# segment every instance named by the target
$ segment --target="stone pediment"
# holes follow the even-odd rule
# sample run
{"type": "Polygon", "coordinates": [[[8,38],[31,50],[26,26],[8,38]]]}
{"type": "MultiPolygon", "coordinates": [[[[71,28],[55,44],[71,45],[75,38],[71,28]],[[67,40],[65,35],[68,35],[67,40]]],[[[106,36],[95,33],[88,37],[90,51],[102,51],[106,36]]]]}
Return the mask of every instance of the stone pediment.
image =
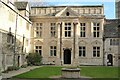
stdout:
{"type": "Polygon", "coordinates": [[[65,17],[74,16],[78,16],[78,14],[69,7],[66,7],[54,16],[59,17],[65,17]]]}
{"type": "Polygon", "coordinates": [[[38,40],[37,40],[33,43],[36,45],[42,45],[44,43],[42,41],[38,40]]]}
{"type": "Polygon", "coordinates": [[[95,41],[94,41],[90,44],[95,45],[99,45],[103,44],[99,41],[97,40],[95,41]]]}
{"type": "Polygon", "coordinates": [[[81,45],[86,45],[88,43],[86,41],[82,40],[81,41],[80,40],[78,44],[81,45]]]}
{"type": "Polygon", "coordinates": [[[57,41],[53,40],[49,42],[49,45],[56,45],[57,43],[57,41]]]}

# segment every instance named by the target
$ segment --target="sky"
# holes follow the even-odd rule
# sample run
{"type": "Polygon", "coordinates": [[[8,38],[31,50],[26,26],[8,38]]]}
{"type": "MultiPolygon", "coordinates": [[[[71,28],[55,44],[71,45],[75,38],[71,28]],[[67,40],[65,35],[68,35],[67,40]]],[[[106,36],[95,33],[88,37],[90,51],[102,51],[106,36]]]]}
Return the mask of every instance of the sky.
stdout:
{"type": "Polygon", "coordinates": [[[115,0],[27,0],[30,2],[45,2],[49,5],[55,6],[54,5],[58,6],[59,4],[59,6],[62,5],[78,5],[76,6],[81,5],[102,5],[103,3],[104,7],[104,13],[106,18],[109,19],[114,19],[115,17],[115,0]]]}

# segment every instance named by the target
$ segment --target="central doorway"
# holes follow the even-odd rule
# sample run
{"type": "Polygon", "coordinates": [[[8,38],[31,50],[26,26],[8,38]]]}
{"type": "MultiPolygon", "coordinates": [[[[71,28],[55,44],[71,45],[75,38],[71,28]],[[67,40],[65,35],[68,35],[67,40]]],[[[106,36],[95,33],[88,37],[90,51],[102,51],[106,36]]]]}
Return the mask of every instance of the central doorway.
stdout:
{"type": "Polygon", "coordinates": [[[69,49],[65,49],[64,52],[64,64],[71,64],[71,50],[69,49]]]}

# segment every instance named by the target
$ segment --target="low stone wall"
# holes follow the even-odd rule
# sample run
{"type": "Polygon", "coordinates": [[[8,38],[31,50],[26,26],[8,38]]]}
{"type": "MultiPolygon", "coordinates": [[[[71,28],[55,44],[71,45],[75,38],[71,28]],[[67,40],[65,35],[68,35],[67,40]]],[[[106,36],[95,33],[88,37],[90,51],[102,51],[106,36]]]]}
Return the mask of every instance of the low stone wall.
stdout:
{"type": "Polygon", "coordinates": [[[62,71],[61,75],[62,73],[62,78],[80,78],[80,69],[78,68],[62,68],[61,73],[62,71]]]}

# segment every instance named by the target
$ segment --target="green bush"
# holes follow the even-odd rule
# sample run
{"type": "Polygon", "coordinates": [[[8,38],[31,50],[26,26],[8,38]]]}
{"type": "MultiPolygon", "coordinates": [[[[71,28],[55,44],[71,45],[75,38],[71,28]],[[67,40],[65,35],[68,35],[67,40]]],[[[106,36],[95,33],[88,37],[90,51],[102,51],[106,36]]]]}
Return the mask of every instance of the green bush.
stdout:
{"type": "Polygon", "coordinates": [[[14,66],[9,66],[7,69],[7,71],[19,70],[21,68],[14,66]]]}
{"type": "Polygon", "coordinates": [[[34,65],[38,66],[41,65],[42,56],[37,53],[28,53],[30,54],[26,57],[28,65],[34,65]]]}
{"type": "Polygon", "coordinates": [[[23,65],[22,64],[21,68],[26,68],[27,66],[27,64],[23,65]]]}

